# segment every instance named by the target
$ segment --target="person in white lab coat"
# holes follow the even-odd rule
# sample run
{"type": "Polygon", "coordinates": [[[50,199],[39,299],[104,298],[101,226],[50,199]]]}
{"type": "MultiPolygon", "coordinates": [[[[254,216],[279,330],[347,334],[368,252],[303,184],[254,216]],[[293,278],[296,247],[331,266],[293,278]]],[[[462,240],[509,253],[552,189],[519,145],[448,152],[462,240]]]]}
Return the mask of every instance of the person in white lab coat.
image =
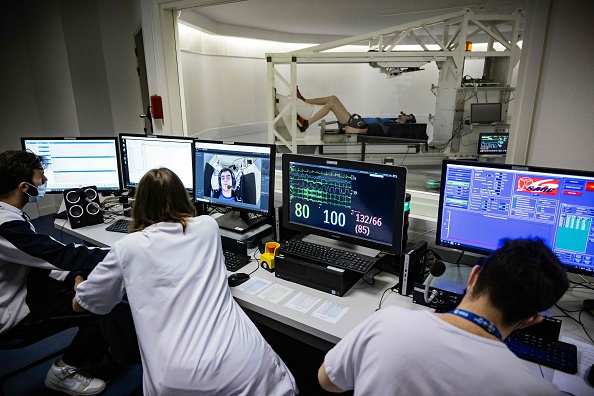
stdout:
{"type": "Polygon", "coordinates": [[[255,326],[234,300],[227,282],[220,235],[216,221],[209,216],[195,216],[195,210],[180,179],[169,169],[161,168],[148,171],[138,184],[133,212],[132,232],[113,246],[111,251],[89,276],[87,280],[77,286],[73,306],[75,310],[85,309],[98,314],[107,314],[127,294],[138,338],[143,368],[143,390],[145,395],[191,394],[218,395],[293,395],[298,392],[294,379],[288,368],[262,337],[255,326]]]}

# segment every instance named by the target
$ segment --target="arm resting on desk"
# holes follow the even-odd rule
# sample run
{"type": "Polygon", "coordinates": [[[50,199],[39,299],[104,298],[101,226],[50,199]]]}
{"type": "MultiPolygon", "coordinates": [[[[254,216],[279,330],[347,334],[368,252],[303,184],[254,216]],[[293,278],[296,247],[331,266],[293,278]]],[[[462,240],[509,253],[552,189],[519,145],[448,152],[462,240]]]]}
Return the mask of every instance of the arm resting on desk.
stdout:
{"type": "Polygon", "coordinates": [[[328,376],[323,362],[318,371],[318,380],[320,384],[321,387],[328,392],[339,393],[345,392],[345,390],[343,390],[337,386],[330,380],[328,376]]]}

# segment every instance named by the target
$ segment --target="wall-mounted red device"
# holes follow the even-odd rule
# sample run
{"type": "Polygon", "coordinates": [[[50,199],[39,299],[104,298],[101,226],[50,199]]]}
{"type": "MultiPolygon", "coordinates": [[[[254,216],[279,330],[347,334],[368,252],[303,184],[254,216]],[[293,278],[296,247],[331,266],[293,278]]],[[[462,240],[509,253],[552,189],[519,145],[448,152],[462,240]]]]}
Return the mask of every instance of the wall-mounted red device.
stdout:
{"type": "Polygon", "coordinates": [[[153,119],[163,119],[163,113],[162,100],[161,96],[156,95],[152,95],[150,98],[151,106],[151,114],[153,119]]]}

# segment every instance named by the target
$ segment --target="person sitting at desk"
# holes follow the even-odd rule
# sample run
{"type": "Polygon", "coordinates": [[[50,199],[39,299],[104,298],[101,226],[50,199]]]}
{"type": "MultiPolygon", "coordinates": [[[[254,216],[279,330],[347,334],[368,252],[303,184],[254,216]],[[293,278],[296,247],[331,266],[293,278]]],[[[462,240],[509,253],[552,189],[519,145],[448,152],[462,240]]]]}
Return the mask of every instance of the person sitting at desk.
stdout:
{"type": "Polygon", "coordinates": [[[559,395],[559,391],[553,384],[537,376],[502,342],[513,330],[542,321],[539,313],[548,309],[562,297],[569,285],[568,278],[557,256],[540,239],[503,240],[503,246],[486,259],[483,264],[472,269],[466,292],[457,309],[447,313],[435,314],[425,311],[412,311],[393,306],[383,308],[372,315],[351,332],[327,353],[318,373],[319,382],[324,389],[333,392],[354,389],[354,395],[386,395],[390,394],[415,395],[473,395],[478,393],[490,395],[559,395]]]}
{"type": "Polygon", "coordinates": [[[47,235],[37,233],[28,216],[22,210],[27,203],[36,202],[44,196],[47,180],[44,174],[44,159],[31,152],[11,150],[0,153],[0,282],[2,293],[0,297],[0,336],[14,336],[26,339],[34,339],[52,335],[72,327],[79,327],[78,331],[60,360],[53,363],[45,378],[45,384],[52,389],[76,395],[92,395],[100,393],[107,385],[100,379],[90,377],[83,372],[85,367],[98,364],[103,358],[109,346],[102,335],[95,315],[74,312],[71,305],[74,285],[78,282],[106,256],[108,250],[72,244],[66,245],[47,235]]]}
{"type": "Polygon", "coordinates": [[[241,197],[237,196],[236,191],[236,182],[235,177],[231,169],[227,168],[222,168],[219,172],[218,180],[219,182],[219,189],[213,191],[213,197],[219,199],[240,202],[242,201],[241,197]]]}
{"type": "Polygon", "coordinates": [[[132,230],[113,246],[109,254],[77,288],[75,298],[72,302],[74,310],[87,310],[99,314],[108,312],[127,294],[138,338],[143,368],[143,395],[157,395],[201,394],[208,395],[294,395],[297,391],[294,378],[284,363],[266,342],[255,326],[235,301],[228,285],[219,229],[216,221],[208,215],[195,217],[195,209],[180,178],[167,168],[149,170],[141,179],[136,190],[132,230]]]}

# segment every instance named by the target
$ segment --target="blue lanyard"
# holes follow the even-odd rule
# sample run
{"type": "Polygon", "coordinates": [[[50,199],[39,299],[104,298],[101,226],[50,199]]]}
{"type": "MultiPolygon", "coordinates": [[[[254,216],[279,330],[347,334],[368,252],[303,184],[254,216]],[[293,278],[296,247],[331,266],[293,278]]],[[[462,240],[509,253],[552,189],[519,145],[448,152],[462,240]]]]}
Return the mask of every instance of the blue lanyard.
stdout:
{"type": "Polygon", "coordinates": [[[456,309],[448,312],[465,319],[474,323],[481,327],[491,334],[498,338],[499,340],[503,341],[503,338],[500,332],[494,324],[488,320],[480,316],[468,311],[460,309],[456,309]]]}

